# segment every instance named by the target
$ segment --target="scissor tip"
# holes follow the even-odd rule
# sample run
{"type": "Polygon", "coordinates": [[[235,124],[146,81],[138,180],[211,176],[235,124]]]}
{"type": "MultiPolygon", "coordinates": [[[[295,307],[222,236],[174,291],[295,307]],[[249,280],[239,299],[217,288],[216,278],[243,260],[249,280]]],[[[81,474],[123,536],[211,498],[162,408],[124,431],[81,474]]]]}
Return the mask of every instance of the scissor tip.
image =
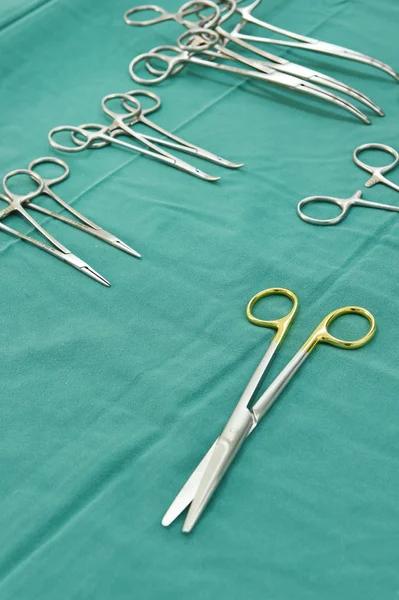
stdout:
{"type": "Polygon", "coordinates": [[[142,257],[142,255],[133,249],[127,246],[126,248],[126,252],[132,256],[137,257],[135,258],[141,259],[142,257]]]}
{"type": "Polygon", "coordinates": [[[182,528],[182,532],[185,533],[190,533],[192,530],[195,524],[194,521],[192,524],[191,522],[189,523],[185,522],[182,528]]]}

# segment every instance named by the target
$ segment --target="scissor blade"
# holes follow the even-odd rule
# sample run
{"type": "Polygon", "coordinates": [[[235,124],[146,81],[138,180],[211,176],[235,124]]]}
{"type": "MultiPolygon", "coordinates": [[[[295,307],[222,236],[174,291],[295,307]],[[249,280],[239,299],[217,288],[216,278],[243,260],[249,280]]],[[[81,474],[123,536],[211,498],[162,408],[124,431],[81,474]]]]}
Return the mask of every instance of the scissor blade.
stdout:
{"type": "Polygon", "coordinates": [[[218,440],[212,452],[207,466],[191,505],[183,527],[183,532],[187,533],[191,531],[197,522],[236,455],[242,444],[254,426],[254,415],[246,408],[232,416],[218,440]]]}
{"type": "Polygon", "coordinates": [[[166,512],[162,520],[162,525],[166,527],[170,525],[189,505],[197,492],[199,485],[209,463],[213,451],[217,443],[219,438],[217,439],[208,451],[179,492],[174,500],[166,512]]]}

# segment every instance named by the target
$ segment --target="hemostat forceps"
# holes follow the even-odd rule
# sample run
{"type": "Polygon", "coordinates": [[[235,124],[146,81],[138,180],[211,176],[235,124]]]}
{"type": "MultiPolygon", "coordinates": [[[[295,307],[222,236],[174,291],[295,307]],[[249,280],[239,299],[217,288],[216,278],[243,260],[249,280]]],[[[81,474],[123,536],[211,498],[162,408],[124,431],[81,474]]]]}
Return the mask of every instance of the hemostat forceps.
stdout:
{"type": "Polygon", "coordinates": [[[9,172],[3,179],[3,187],[6,194],[0,194],[0,199],[8,203],[8,207],[0,211],[0,221],[6,218],[9,214],[17,213],[27,221],[41,234],[50,242],[51,246],[9,227],[3,223],[0,222],[0,230],[4,231],[29,243],[45,251],[66,263],[72,266],[84,274],[105,286],[109,287],[110,283],[89,265],[72,253],[41,226],[27,211],[24,206],[29,204],[29,202],[43,193],[46,184],[42,178],[33,171],[26,169],[20,169],[9,172]],[[9,180],[16,175],[26,175],[37,185],[37,189],[29,193],[23,195],[12,193],[8,187],[9,180]]]}
{"type": "MultiPolygon", "coordinates": [[[[348,198],[343,198],[332,196],[311,196],[303,199],[298,203],[297,210],[298,216],[304,221],[316,225],[334,225],[339,223],[345,218],[352,207],[357,206],[369,208],[380,209],[395,212],[399,212],[399,206],[369,201],[362,198],[362,190],[357,190],[353,195],[348,198]],[[314,204],[334,205],[340,208],[340,213],[335,217],[323,219],[306,215],[303,211],[303,207],[309,204],[314,204]]],[[[356,148],[353,154],[353,159],[355,164],[372,175],[370,179],[363,185],[370,188],[379,182],[399,192],[399,187],[383,175],[395,168],[399,162],[399,155],[396,150],[383,144],[373,143],[367,143],[356,148]],[[358,154],[366,150],[378,150],[392,155],[394,159],[390,164],[380,167],[376,167],[363,162],[359,159],[358,154]]]]}
{"type": "MultiPolygon", "coordinates": [[[[118,94],[111,94],[103,98],[102,105],[104,112],[114,120],[109,126],[92,123],[85,124],[78,127],[68,126],[57,127],[49,132],[49,141],[52,146],[60,150],[71,152],[81,151],[87,148],[99,148],[109,144],[114,144],[127,149],[133,150],[167,164],[195,176],[208,181],[217,181],[220,177],[210,175],[167,152],[152,141],[150,137],[136,131],[129,126],[142,111],[140,102],[128,94],[122,93],[118,94]],[[62,145],[54,140],[55,133],[70,131],[73,146],[62,145]],[[107,104],[115,98],[125,102],[125,113],[118,113],[111,110],[107,104]],[[144,146],[140,146],[117,139],[122,135],[127,136],[136,140],[144,146]],[[133,108],[130,103],[136,104],[133,108]]],[[[241,164],[232,163],[214,155],[214,162],[237,169],[241,164]]],[[[162,142],[162,145],[172,147],[171,143],[162,142]]],[[[173,146],[180,150],[187,151],[182,147],[173,146]]],[[[206,155],[207,161],[210,155],[206,155]]]]}
{"type": "MultiPolygon", "coordinates": [[[[236,2],[232,0],[227,0],[223,3],[228,5],[228,12],[222,16],[219,7],[213,2],[209,0],[201,0],[197,2],[193,0],[183,5],[177,13],[169,13],[157,6],[142,6],[131,9],[130,14],[142,11],[153,11],[157,13],[157,17],[144,21],[133,21],[125,17],[126,22],[131,25],[144,26],[152,25],[169,20],[174,20],[192,32],[193,38],[182,43],[182,36],[178,41],[178,47],[187,51],[197,49],[198,56],[212,60],[228,59],[243,63],[270,76],[277,71],[275,78],[269,77],[270,82],[284,84],[291,89],[298,89],[300,82],[304,88],[299,90],[339,105],[353,113],[364,122],[369,123],[369,119],[351,104],[338,96],[322,89],[317,85],[328,87],[352,97],[370,108],[379,115],[384,115],[383,111],[365,95],[353,88],[335,79],[272,54],[242,40],[226,31],[220,26],[236,11],[236,2]],[[259,56],[266,60],[251,59],[226,48],[227,41],[233,42],[237,45],[259,56]],[[206,48],[203,38],[201,44],[201,34],[208,42],[211,34],[207,36],[203,33],[205,28],[220,35],[213,42],[213,47],[206,48]],[[196,12],[200,17],[198,24],[203,24],[202,29],[195,27],[195,23],[184,17],[191,12],[196,12]],[[207,8],[213,10],[214,14],[206,19],[200,15],[200,11],[207,8]]],[[[163,76],[163,72],[154,67],[154,56],[146,61],[146,66],[150,73],[163,76]]],[[[139,78],[130,64],[130,73],[135,80],[149,84],[155,82],[147,79],[139,78]]],[[[151,51],[162,54],[162,50],[172,50],[176,54],[176,47],[161,46],[151,51]]],[[[190,60],[181,60],[181,64],[173,69],[174,74],[180,71],[185,62],[196,62],[191,55],[190,60]]],[[[232,71],[229,66],[217,63],[222,70],[232,71]]],[[[162,55],[158,61],[167,62],[162,55]]],[[[212,66],[203,62],[201,66],[212,66]]],[[[140,62],[139,56],[135,61],[140,62]]]]}
{"type": "Polygon", "coordinates": [[[192,28],[180,36],[177,41],[178,46],[160,46],[147,53],[135,57],[129,65],[130,74],[135,81],[141,84],[152,85],[165,80],[169,75],[176,74],[184,64],[193,64],[256,79],[301,92],[321,99],[341,107],[353,114],[366,124],[370,124],[370,119],[362,112],[348,101],[333,93],[295,76],[280,72],[262,61],[247,58],[240,54],[236,53],[221,45],[221,39],[218,33],[211,29],[196,29],[192,28]],[[165,70],[152,78],[144,78],[137,74],[136,70],[139,63],[144,62],[150,65],[156,62],[158,74],[160,63],[165,64],[165,70]],[[248,69],[243,68],[228,64],[223,64],[212,59],[216,57],[234,60],[251,68],[248,69]],[[201,45],[191,43],[201,36],[205,42],[201,45]],[[217,50],[218,54],[212,53],[213,48],[217,50]],[[173,57],[165,52],[173,52],[173,57]]]}
{"type": "Polygon", "coordinates": [[[70,172],[68,165],[60,159],[52,157],[44,157],[32,161],[29,166],[29,171],[35,171],[35,168],[42,164],[51,163],[59,166],[65,171],[59,176],[51,179],[42,177],[36,173],[40,177],[44,184],[41,194],[46,195],[54,200],[61,206],[75,217],[79,221],[76,221],[37,205],[29,201],[29,207],[36,211],[61,221],[93,236],[137,258],[141,258],[140,254],[121,240],[97,225],[68,204],[52,191],[52,186],[63,181],[69,176],[70,172]]]}
{"type": "Polygon", "coordinates": [[[250,300],[246,310],[247,317],[253,324],[274,329],[276,333],[263,358],[254,372],[228,422],[220,435],[178,494],[162,520],[163,525],[167,526],[176,519],[181,512],[190,505],[189,511],[183,527],[183,532],[189,532],[193,528],[235,457],[241,446],[259,423],[316,346],[320,343],[328,344],[345,349],[356,349],[368,343],[375,333],[375,320],[372,314],[364,308],[353,306],[347,306],[333,311],[324,318],[301,348],[255,403],[256,396],[264,376],[272,360],[289,329],[297,311],[298,301],[294,293],[284,288],[272,288],[260,292],[250,300]],[[360,315],[369,321],[370,329],[366,335],[355,341],[344,341],[329,333],[328,328],[333,321],[346,314],[360,315]],[[291,311],[285,317],[275,320],[262,320],[255,317],[252,312],[254,306],[260,299],[274,294],[284,295],[291,299],[293,304],[291,311]]]}
{"type": "MultiPolygon", "coordinates": [[[[123,95],[130,97],[127,99],[122,99],[122,106],[131,114],[131,118],[126,120],[126,125],[131,127],[138,123],[141,123],[146,126],[165,136],[170,139],[159,138],[147,134],[143,134],[149,140],[158,145],[163,145],[208,161],[227,168],[240,168],[244,163],[234,163],[189,142],[171,133],[148,119],[146,115],[150,114],[158,109],[161,105],[160,97],[156,94],[147,90],[132,90],[123,95]],[[152,106],[145,108],[138,106],[137,97],[142,96],[155,102],[152,106]]],[[[127,135],[123,130],[119,129],[118,133],[127,135]]],[[[109,97],[120,97],[120,94],[116,94],[109,97]]]]}
{"type": "Polygon", "coordinates": [[[391,67],[385,63],[366,55],[332,43],[325,42],[289,31],[272,25],[253,16],[252,11],[259,5],[261,0],[256,0],[245,7],[237,6],[236,11],[241,17],[241,24],[233,30],[232,34],[244,40],[291,47],[330,55],[362,63],[383,71],[398,81],[399,81],[399,74],[391,67]],[[293,39],[294,41],[242,34],[240,30],[248,23],[258,26],[293,39]]]}

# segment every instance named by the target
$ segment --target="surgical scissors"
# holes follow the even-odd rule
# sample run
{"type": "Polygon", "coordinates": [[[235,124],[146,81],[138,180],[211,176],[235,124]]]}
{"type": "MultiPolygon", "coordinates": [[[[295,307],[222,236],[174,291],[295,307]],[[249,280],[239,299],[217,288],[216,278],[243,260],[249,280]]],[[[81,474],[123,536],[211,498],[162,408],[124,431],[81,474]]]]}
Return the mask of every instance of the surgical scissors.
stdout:
{"type": "Polygon", "coordinates": [[[252,11],[259,5],[261,0],[255,0],[246,7],[236,6],[236,12],[241,16],[241,24],[233,30],[233,34],[243,40],[286,46],[306,50],[322,53],[354,61],[368,65],[383,71],[398,81],[399,81],[399,74],[391,67],[385,63],[366,55],[332,43],[325,42],[289,31],[272,25],[253,16],[252,11]],[[263,28],[287,37],[291,38],[296,41],[283,40],[252,35],[247,35],[240,32],[240,29],[248,23],[259,26],[263,28]]]}
{"type": "Polygon", "coordinates": [[[129,66],[129,71],[133,79],[140,84],[152,85],[161,82],[171,75],[179,71],[181,66],[190,63],[268,82],[322,99],[341,107],[353,114],[366,124],[370,124],[370,120],[367,116],[348,101],[332,93],[302,79],[285,73],[279,72],[261,61],[249,59],[220,45],[220,35],[212,29],[198,28],[192,28],[180,35],[177,41],[177,46],[170,46],[166,45],[155,48],[150,52],[139,55],[132,60],[129,66]],[[141,62],[150,63],[155,60],[165,64],[165,69],[162,74],[156,75],[151,79],[140,77],[136,71],[137,67],[141,62]],[[206,52],[215,47],[218,50],[223,48],[223,58],[233,59],[252,68],[246,69],[227,64],[223,64],[202,58],[199,56],[214,57],[206,52]],[[203,44],[194,46],[191,42],[197,39],[199,35],[203,38],[203,44]],[[165,51],[173,52],[175,56],[167,55],[165,51]]]}
{"type": "Polygon", "coordinates": [[[376,143],[367,143],[356,148],[353,154],[353,159],[356,165],[357,165],[364,170],[373,175],[364,185],[367,187],[371,187],[378,183],[381,183],[399,192],[399,186],[395,184],[385,177],[384,174],[394,169],[398,165],[399,159],[399,153],[393,148],[384,144],[376,143]],[[387,165],[380,167],[375,167],[361,161],[358,157],[359,153],[366,150],[379,150],[392,155],[394,157],[394,161],[387,165]]]}
{"type": "Polygon", "coordinates": [[[75,255],[67,248],[59,242],[49,233],[25,210],[24,205],[29,205],[29,202],[45,192],[46,183],[40,176],[33,171],[28,169],[18,169],[7,173],[3,179],[3,187],[6,194],[0,194],[0,200],[7,202],[9,206],[0,211],[0,221],[13,213],[17,213],[27,221],[41,234],[50,242],[51,246],[9,227],[3,223],[0,223],[0,229],[33,245],[45,251],[75,268],[85,275],[91,278],[105,286],[109,287],[110,283],[89,265],[75,255]],[[24,195],[12,193],[8,186],[10,179],[18,175],[26,175],[37,185],[36,189],[24,195]]]}
{"type": "Polygon", "coordinates": [[[41,193],[55,200],[61,206],[79,220],[76,221],[42,207],[29,201],[29,207],[36,211],[61,221],[93,236],[137,258],[141,258],[140,254],[121,240],[97,225],[68,204],[52,191],[52,186],[65,180],[70,175],[70,170],[67,164],[60,159],[53,157],[44,157],[32,161],[29,166],[29,170],[36,173],[42,180],[44,185],[41,193]],[[57,177],[51,178],[45,178],[39,175],[35,170],[38,166],[48,163],[60,166],[65,171],[57,177]]]}
{"type": "MultiPolygon", "coordinates": [[[[207,20],[204,18],[198,23],[208,29],[214,29],[219,35],[223,45],[215,45],[216,52],[204,52],[209,58],[231,58],[226,48],[227,42],[232,42],[268,61],[252,61],[251,66],[262,71],[262,66],[268,69],[273,69],[280,72],[297,77],[309,82],[327,87],[348,95],[369,107],[380,116],[384,115],[383,111],[369,98],[357,90],[333,78],[311,69],[289,61],[283,58],[267,52],[254,45],[247,42],[228,32],[220,26],[237,10],[237,3],[233,0],[225,0],[224,4],[228,5],[226,14],[222,16],[219,8],[214,2],[207,0],[193,0],[183,5],[177,13],[170,13],[158,6],[142,6],[131,9],[125,15],[125,20],[129,25],[144,26],[153,25],[169,20],[173,20],[189,29],[195,28],[195,23],[183,18],[194,11],[198,14],[202,8],[212,8],[215,14],[207,20]],[[149,10],[158,13],[157,17],[144,21],[133,21],[126,16],[131,14],[149,10]]],[[[162,74],[150,62],[146,64],[148,70],[153,74],[162,74]]],[[[201,45],[200,39],[196,35],[191,45],[201,45]]],[[[174,73],[178,72],[184,65],[174,68],[174,73]]],[[[233,56],[236,61],[237,56],[233,56]]]]}
{"type": "MultiPolygon", "coordinates": [[[[129,123],[133,123],[139,118],[143,111],[140,103],[137,98],[125,93],[109,94],[102,99],[102,107],[104,111],[113,121],[110,126],[94,123],[88,123],[78,126],[62,126],[52,129],[49,134],[49,142],[54,148],[68,152],[77,152],[89,148],[99,148],[109,144],[114,144],[127,149],[132,150],[153,158],[195,176],[208,181],[217,181],[220,177],[210,175],[165,151],[152,141],[151,137],[137,132],[129,127],[129,123]],[[73,146],[68,146],[58,143],[54,138],[56,133],[70,131],[73,146]],[[117,98],[125,103],[125,113],[119,113],[112,111],[108,105],[109,101],[117,98]],[[129,136],[145,146],[143,147],[117,139],[121,135],[129,136]],[[136,104],[133,108],[130,103],[136,104]]],[[[197,156],[231,168],[239,168],[242,164],[233,163],[215,155],[208,153],[197,147],[197,156]]],[[[183,144],[179,145],[162,140],[162,145],[173,147],[179,150],[193,154],[194,145],[187,150],[183,144]]]]}
{"type": "Polygon", "coordinates": [[[251,378],[231,416],[222,432],[178,494],[163,518],[162,525],[168,526],[190,505],[187,517],[183,526],[183,531],[188,532],[192,530],[242,445],[272,406],[290,381],[317,345],[323,343],[346,349],[356,349],[368,343],[374,335],[376,328],[375,320],[372,314],[364,308],[353,306],[347,306],[334,310],[325,317],[291,360],[253,405],[257,393],[271,361],[290,328],[298,307],[297,297],[292,291],[282,288],[270,288],[255,295],[248,304],[246,311],[247,318],[255,325],[274,329],[276,333],[265,354],[251,378]],[[358,315],[366,319],[370,325],[368,333],[358,340],[350,341],[340,339],[329,333],[328,329],[332,322],[347,314],[358,315]],[[292,300],[292,310],[283,318],[272,320],[263,320],[253,316],[253,309],[256,303],[263,298],[274,294],[283,295],[292,300]]]}

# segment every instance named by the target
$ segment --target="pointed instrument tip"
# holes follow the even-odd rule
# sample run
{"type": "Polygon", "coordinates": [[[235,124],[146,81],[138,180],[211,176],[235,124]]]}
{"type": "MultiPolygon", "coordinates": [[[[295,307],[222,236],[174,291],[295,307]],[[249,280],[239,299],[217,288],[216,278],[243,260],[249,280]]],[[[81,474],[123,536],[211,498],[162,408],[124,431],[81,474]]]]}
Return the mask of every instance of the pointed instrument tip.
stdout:
{"type": "Polygon", "coordinates": [[[139,259],[143,256],[131,247],[122,241],[118,239],[115,242],[115,246],[130,255],[135,257],[139,259]]]}
{"type": "Polygon", "coordinates": [[[101,275],[88,265],[86,267],[82,267],[81,271],[88,276],[106,287],[110,287],[111,285],[109,281],[101,275]]]}
{"type": "Polygon", "coordinates": [[[244,163],[238,163],[227,160],[220,157],[218,157],[218,164],[226,168],[237,169],[242,167],[243,165],[244,167],[244,163]]]}

